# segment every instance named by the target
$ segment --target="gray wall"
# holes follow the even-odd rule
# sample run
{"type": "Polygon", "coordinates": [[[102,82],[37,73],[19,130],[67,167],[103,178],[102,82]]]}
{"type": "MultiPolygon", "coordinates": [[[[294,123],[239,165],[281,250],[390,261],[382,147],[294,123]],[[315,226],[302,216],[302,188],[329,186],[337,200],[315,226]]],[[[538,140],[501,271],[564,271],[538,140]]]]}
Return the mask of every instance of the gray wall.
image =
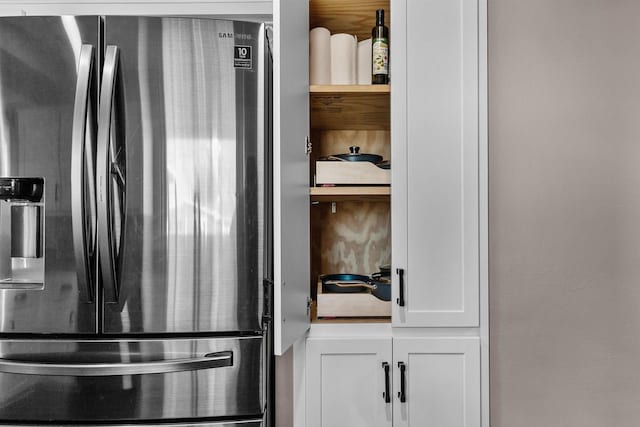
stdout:
{"type": "Polygon", "coordinates": [[[551,426],[599,427],[640,426],[640,0],[489,0],[489,55],[490,245],[491,405],[492,427],[551,426]]]}

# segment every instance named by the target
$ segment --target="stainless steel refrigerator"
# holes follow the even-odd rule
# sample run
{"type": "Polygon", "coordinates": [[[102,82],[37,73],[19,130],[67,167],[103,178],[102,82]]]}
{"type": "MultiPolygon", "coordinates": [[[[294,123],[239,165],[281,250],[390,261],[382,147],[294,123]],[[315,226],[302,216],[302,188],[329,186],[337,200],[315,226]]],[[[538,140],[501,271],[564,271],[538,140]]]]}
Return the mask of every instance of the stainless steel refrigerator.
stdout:
{"type": "Polygon", "coordinates": [[[272,271],[270,185],[270,57],[265,24],[206,19],[97,16],[0,18],[0,424],[73,424],[264,425],[266,416],[270,358],[268,286],[272,271]]]}

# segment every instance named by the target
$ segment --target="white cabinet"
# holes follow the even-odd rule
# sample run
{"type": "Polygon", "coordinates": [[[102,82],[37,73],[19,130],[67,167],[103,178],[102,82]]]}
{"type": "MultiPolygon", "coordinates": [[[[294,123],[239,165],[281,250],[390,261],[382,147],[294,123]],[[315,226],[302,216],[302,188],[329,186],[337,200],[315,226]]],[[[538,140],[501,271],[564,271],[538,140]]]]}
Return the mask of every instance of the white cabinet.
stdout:
{"type": "Polygon", "coordinates": [[[442,426],[451,427],[481,427],[480,396],[480,345],[478,337],[444,338],[393,338],[394,368],[394,389],[401,393],[394,401],[394,427],[442,426]]]}
{"type": "Polygon", "coordinates": [[[319,338],[307,340],[307,360],[306,364],[307,404],[306,427],[333,427],[338,426],[361,427],[390,427],[392,423],[392,395],[391,391],[392,359],[392,341],[390,337],[378,338],[339,338],[333,339],[319,338]]]}
{"type": "Polygon", "coordinates": [[[392,156],[394,167],[392,171],[392,262],[395,273],[393,287],[393,326],[453,327],[458,326],[475,327],[479,325],[479,282],[480,274],[479,241],[479,0],[392,0],[391,45],[392,83],[391,100],[392,156]]]}
{"type": "Polygon", "coordinates": [[[306,427],[331,427],[335,426],[366,427],[404,427],[432,426],[455,427],[480,427],[480,345],[478,337],[441,338],[437,337],[426,338],[381,336],[361,338],[311,338],[307,340],[306,357],[306,427]]]}
{"type": "Polygon", "coordinates": [[[393,354],[390,374],[392,382],[390,407],[393,427],[488,427],[487,194],[486,81],[486,0],[390,0],[391,62],[391,139],[392,177],[391,208],[393,289],[391,326],[378,337],[359,335],[353,324],[322,328],[329,325],[312,325],[306,347],[305,380],[305,426],[352,425],[381,425],[390,421],[385,417],[370,418],[390,406],[382,401],[381,355],[388,347],[393,354]]]}

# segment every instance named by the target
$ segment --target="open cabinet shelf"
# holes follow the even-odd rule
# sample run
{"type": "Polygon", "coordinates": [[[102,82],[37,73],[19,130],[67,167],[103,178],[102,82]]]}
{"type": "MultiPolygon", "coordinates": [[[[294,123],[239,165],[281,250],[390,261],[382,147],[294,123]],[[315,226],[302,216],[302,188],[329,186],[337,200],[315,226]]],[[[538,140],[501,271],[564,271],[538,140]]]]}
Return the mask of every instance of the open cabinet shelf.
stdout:
{"type": "MultiPolygon", "coordinates": [[[[365,310],[353,310],[352,300],[339,298],[338,294],[321,297],[323,313],[339,314],[346,313],[345,317],[318,317],[318,277],[324,274],[349,273],[369,275],[378,270],[381,265],[390,263],[391,253],[390,218],[390,203],[391,187],[387,185],[311,186],[309,193],[311,208],[311,266],[310,291],[312,298],[311,323],[390,323],[391,317],[375,317],[385,314],[384,310],[368,310],[369,301],[364,301],[365,310]]],[[[313,146],[310,162],[310,182],[315,182],[315,161],[324,157],[348,152],[350,146],[359,146],[361,153],[377,154],[390,161],[390,84],[380,85],[310,85],[309,90],[311,139],[313,146]]],[[[309,0],[310,28],[325,27],[333,34],[344,33],[355,35],[359,41],[371,38],[377,9],[385,9],[385,20],[389,26],[389,0],[309,0]]]]}
{"type": "Polygon", "coordinates": [[[310,195],[311,201],[324,202],[351,201],[390,202],[391,187],[387,186],[361,186],[359,187],[314,187],[310,188],[310,195]]]}
{"type": "MultiPolygon", "coordinates": [[[[311,129],[374,130],[390,130],[390,85],[311,85],[310,90],[311,129]]],[[[355,35],[359,41],[371,38],[371,32],[375,23],[376,9],[384,9],[386,26],[390,24],[390,0],[309,0],[310,28],[325,27],[333,34],[344,33],[355,35]]]]}
{"type": "Polygon", "coordinates": [[[311,307],[311,322],[317,324],[342,324],[365,323],[391,323],[391,317],[337,317],[329,318],[325,317],[321,318],[318,318],[317,313],[317,306],[315,301],[313,301],[311,307]]]}

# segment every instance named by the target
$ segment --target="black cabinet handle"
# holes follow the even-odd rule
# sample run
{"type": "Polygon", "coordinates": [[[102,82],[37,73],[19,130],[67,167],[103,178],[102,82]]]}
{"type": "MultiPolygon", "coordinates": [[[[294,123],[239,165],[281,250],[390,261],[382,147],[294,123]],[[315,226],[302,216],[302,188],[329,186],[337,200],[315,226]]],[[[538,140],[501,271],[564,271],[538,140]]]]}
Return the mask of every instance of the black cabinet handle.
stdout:
{"type": "Polygon", "coordinates": [[[405,306],[404,291],[404,269],[402,269],[398,268],[396,271],[399,276],[399,298],[396,299],[398,305],[402,307],[405,306]]]}
{"type": "Polygon", "coordinates": [[[385,391],[383,392],[383,396],[385,403],[389,403],[391,402],[390,393],[390,384],[389,369],[390,371],[389,363],[385,362],[382,363],[382,368],[384,369],[385,377],[385,391]]]}
{"type": "Polygon", "coordinates": [[[398,394],[401,403],[405,403],[406,401],[406,394],[405,389],[406,385],[405,382],[405,378],[406,364],[403,362],[398,362],[398,366],[400,370],[400,391],[398,394]]]}

